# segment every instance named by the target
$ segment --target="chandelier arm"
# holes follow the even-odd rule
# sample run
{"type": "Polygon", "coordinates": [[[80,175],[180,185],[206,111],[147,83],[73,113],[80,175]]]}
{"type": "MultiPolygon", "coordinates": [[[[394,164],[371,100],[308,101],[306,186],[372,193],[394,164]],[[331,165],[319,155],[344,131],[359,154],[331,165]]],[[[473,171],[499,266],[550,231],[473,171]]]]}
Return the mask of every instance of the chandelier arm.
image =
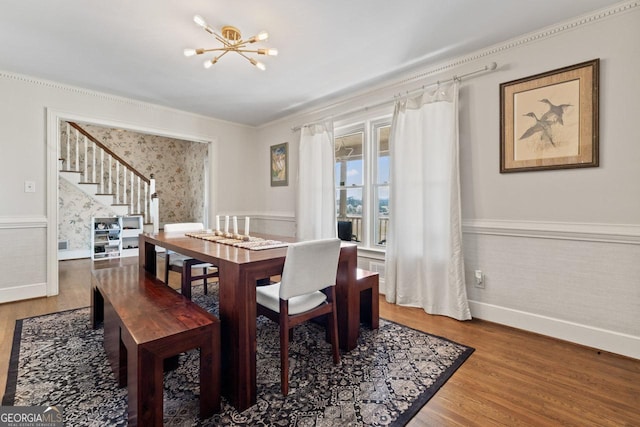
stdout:
{"type": "Polygon", "coordinates": [[[241,40],[239,41],[234,43],[230,43],[229,46],[230,49],[237,50],[246,46],[247,42],[248,41],[241,40]]]}
{"type": "Polygon", "coordinates": [[[196,53],[198,54],[202,54],[210,52],[221,51],[227,51],[230,50],[224,47],[223,47],[221,48],[203,49],[201,49],[201,53],[196,53]]]}
{"type": "Polygon", "coordinates": [[[214,37],[220,42],[228,48],[232,48],[233,46],[233,44],[231,43],[223,37],[215,33],[213,33],[214,37]]]}
{"type": "Polygon", "coordinates": [[[223,53],[222,53],[218,56],[215,58],[218,60],[228,53],[230,51],[228,50],[224,50],[223,53]]]}
{"type": "Polygon", "coordinates": [[[245,40],[240,40],[236,42],[232,42],[228,40],[222,36],[214,32],[210,33],[220,42],[227,48],[235,50],[236,49],[244,46],[250,42],[245,40]]]}
{"type": "Polygon", "coordinates": [[[237,53],[242,56],[246,59],[253,64],[251,60],[252,59],[248,57],[248,56],[243,53],[243,51],[237,50],[236,51],[237,53]]]}
{"type": "Polygon", "coordinates": [[[237,53],[249,61],[251,64],[264,71],[265,69],[265,65],[253,58],[251,58],[246,55],[240,51],[236,51],[237,53]]]}

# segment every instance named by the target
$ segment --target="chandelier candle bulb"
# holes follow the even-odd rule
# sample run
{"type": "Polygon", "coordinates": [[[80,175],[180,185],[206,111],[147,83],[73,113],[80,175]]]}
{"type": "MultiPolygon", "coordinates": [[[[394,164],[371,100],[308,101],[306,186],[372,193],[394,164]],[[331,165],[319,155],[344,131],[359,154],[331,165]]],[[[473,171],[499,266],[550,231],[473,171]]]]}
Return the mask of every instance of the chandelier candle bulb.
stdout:
{"type": "Polygon", "coordinates": [[[204,19],[199,15],[195,15],[193,19],[196,24],[204,28],[204,27],[208,26],[207,25],[204,19]]]}

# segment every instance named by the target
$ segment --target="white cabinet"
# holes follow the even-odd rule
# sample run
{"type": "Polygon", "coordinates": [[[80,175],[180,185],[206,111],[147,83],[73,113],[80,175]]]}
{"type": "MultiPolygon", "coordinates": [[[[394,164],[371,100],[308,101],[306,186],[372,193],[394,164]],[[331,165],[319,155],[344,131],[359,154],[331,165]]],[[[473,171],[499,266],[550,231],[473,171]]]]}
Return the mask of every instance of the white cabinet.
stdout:
{"type": "Polygon", "coordinates": [[[96,260],[109,258],[113,258],[138,255],[138,235],[142,232],[143,224],[143,220],[141,216],[115,216],[111,217],[92,217],[91,243],[92,251],[92,259],[96,260]]]}
{"type": "Polygon", "coordinates": [[[143,216],[122,216],[121,219],[121,244],[120,248],[121,252],[121,257],[134,256],[138,256],[139,234],[143,232],[143,216]]]}

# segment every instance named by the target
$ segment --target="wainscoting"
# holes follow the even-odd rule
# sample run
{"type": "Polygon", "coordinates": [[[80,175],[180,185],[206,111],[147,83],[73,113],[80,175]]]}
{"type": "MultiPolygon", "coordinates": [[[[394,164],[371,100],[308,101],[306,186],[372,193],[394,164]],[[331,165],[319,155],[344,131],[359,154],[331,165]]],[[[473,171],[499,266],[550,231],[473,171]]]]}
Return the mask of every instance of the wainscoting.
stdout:
{"type": "Polygon", "coordinates": [[[469,221],[464,223],[464,246],[468,296],[474,317],[531,331],[596,348],[640,359],[640,324],[637,319],[640,296],[637,291],[640,280],[640,225],[622,225],[495,221],[469,221]],[[474,287],[473,270],[483,270],[485,288],[474,287]]]}
{"type": "Polygon", "coordinates": [[[47,221],[45,217],[33,217],[9,218],[0,218],[0,275],[0,303],[22,299],[39,297],[47,295],[47,273],[46,268],[47,262],[46,239],[47,221]]]}

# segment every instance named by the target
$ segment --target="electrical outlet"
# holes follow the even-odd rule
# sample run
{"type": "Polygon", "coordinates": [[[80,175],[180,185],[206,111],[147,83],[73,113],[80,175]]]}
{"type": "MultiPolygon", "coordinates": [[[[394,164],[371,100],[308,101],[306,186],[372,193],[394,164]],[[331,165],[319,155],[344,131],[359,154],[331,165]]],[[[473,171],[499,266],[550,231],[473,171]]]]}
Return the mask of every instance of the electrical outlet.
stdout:
{"type": "Polygon", "coordinates": [[[33,181],[25,181],[24,184],[24,192],[27,193],[31,193],[36,191],[35,188],[35,182],[33,181]]]}
{"type": "Polygon", "coordinates": [[[475,279],[475,287],[478,288],[484,288],[485,286],[484,279],[484,275],[482,271],[480,270],[476,270],[474,271],[475,279]]]}

